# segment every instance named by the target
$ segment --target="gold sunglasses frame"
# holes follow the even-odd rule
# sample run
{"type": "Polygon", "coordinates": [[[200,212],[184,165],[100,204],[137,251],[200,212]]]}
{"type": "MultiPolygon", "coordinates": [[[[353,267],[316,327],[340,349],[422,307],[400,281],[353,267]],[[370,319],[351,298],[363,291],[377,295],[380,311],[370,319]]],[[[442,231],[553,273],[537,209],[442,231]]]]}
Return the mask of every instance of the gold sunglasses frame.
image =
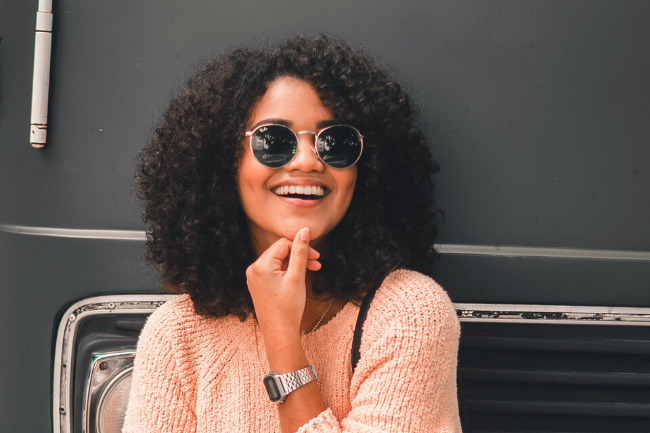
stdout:
{"type": "MultiPolygon", "coordinates": [[[[255,154],[252,147],[252,137],[255,133],[255,132],[261,128],[271,126],[277,126],[287,129],[293,133],[296,139],[296,143],[298,143],[298,136],[302,134],[310,134],[314,135],[314,139],[310,147],[315,156],[324,164],[329,167],[335,169],[341,169],[341,170],[353,167],[358,161],[363,153],[364,143],[364,137],[354,126],[339,124],[331,125],[321,129],[319,131],[303,130],[296,133],[289,127],[285,125],[274,123],[265,123],[245,132],[245,136],[249,138],[249,147],[254,157],[255,154]],[[358,156],[354,162],[348,166],[343,168],[333,167],[325,162],[318,153],[316,144],[319,136],[325,131],[332,128],[341,126],[350,128],[356,132],[359,137],[361,148],[358,156]]],[[[266,168],[279,169],[284,167],[293,161],[297,155],[297,151],[290,160],[280,167],[268,167],[261,162],[255,157],[256,161],[266,168]]]]}

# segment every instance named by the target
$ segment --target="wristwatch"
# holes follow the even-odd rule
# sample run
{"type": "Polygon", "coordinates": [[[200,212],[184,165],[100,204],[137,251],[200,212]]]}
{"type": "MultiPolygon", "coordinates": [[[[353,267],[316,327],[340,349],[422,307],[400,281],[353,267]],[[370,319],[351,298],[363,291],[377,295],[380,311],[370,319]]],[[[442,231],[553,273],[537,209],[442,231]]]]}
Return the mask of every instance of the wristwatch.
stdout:
{"type": "Polygon", "coordinates": [[[271,372],[265,376],[263,381],[271,402],[278,404],[284,403],[290,393],[314,380],[318,377],[313,365],[310,365],[297,371],[281,374],[271,372]]]}

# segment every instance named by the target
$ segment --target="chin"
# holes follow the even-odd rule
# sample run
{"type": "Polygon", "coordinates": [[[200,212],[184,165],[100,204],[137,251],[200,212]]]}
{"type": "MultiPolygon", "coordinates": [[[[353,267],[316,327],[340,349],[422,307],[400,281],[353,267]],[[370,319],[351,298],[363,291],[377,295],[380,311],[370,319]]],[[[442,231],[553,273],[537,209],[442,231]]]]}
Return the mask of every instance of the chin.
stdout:
{"type": "Polygon", "coordinates": [[[292,227],[281,235],[282,236],[288,239],[294,239],[300,229],[307,227],[310,229],[310,241],[316,241],[324,237],[329,230],[325,230],[322,226],[306,223],[301,225],[296,225],[292,227]]]}

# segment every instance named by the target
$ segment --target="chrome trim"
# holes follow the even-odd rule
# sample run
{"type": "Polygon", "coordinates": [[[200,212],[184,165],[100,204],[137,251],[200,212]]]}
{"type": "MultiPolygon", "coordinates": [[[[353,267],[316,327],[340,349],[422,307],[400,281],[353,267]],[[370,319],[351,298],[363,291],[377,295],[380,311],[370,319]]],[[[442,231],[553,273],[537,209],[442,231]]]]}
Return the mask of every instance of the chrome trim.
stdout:
{"type": "Polygon", "coordinates": [[[571,248],[528,246],[506,246],[457,244],[437,244],[433,246],[442,255],[450,255],[454,254],[461,255],[500,256],[511,257],[537,257],[609,260],[650,261],[650,251],[632,250],[593,249],[583,248],[571,248]]]}
{"type": "MultiPolygon", "coordinates": [[[[435,249],[442,255],[473,255],[499,257],[543,257],[561,259],[621,260],[638,261],[650,261],[650,251],[630,250],[547,247],[533,246],[510,246],[459,244],[434,244],[435,249]]],[[[134,230],[72,229],[0,224],[0,232],[28,235],[72,238],[139,241],[146,241],[146,232],[134,230]]]]}
{"type": "Polygon", "coordinates": [[[119,240],[136,241],[146,241],[146,235],[145,231],[128,230],[74,229],[42,227],[0,224],[0,231],[17,234],[69,238],[92,239],[119,240]]]}
{"type": "Polygon", "coordinates": [[[119,295],[101,296],[84,299],[71,306],[65,313],[59,325],[55,346],[53,380],[53,433],[72,433],[72,418],[69,411],[72,406],[72,394],[74,390],[67,387],[72,383],[72,374],[74,370],[74,348],[77,326],[88,317],[101,314],[145,314],[150,313],[169,300],[179,295],[159,294],[144,294],[142,295],[119,295]]]}
{"type": "Polygon", "coordinates": [[[453,303],[461,322],[523,323],[546,324],[600,325],[650,326],[650,308],[610,307],[575,306],[552,305],[514,304],[453,303]]]}

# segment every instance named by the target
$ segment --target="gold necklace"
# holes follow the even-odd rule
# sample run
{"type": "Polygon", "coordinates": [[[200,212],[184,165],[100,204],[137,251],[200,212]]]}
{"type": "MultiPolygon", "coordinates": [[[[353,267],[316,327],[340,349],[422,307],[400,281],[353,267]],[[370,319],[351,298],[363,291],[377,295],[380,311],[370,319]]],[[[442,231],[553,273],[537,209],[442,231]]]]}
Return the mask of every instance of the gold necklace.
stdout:
{"type": "Polygon", "coordinates": [[[310,332],[314,332],[316,329],[320,324],[327,314],[331,307],[336,297],[337,296],[334,296],[331,301],[327,308],[316,324],[310,332]]]}
{"type": "MultiPolygon", "coordinates": [[[[262,366],[260,353],[259,350],[259,345],[257,329],[259,325],[254,315],[253,317],[253,321],[255,342],[256,350],[258,361],[259,366],[263,376],[265,376],[264,370],[262,366]]],[[[327,314],[333,304],[334,300],[335,300],[336,296],[334,296],[329,304],[327,308],[320,318],[316,324],[310,332],[314,332],[318,327],[327,314]]]]}

